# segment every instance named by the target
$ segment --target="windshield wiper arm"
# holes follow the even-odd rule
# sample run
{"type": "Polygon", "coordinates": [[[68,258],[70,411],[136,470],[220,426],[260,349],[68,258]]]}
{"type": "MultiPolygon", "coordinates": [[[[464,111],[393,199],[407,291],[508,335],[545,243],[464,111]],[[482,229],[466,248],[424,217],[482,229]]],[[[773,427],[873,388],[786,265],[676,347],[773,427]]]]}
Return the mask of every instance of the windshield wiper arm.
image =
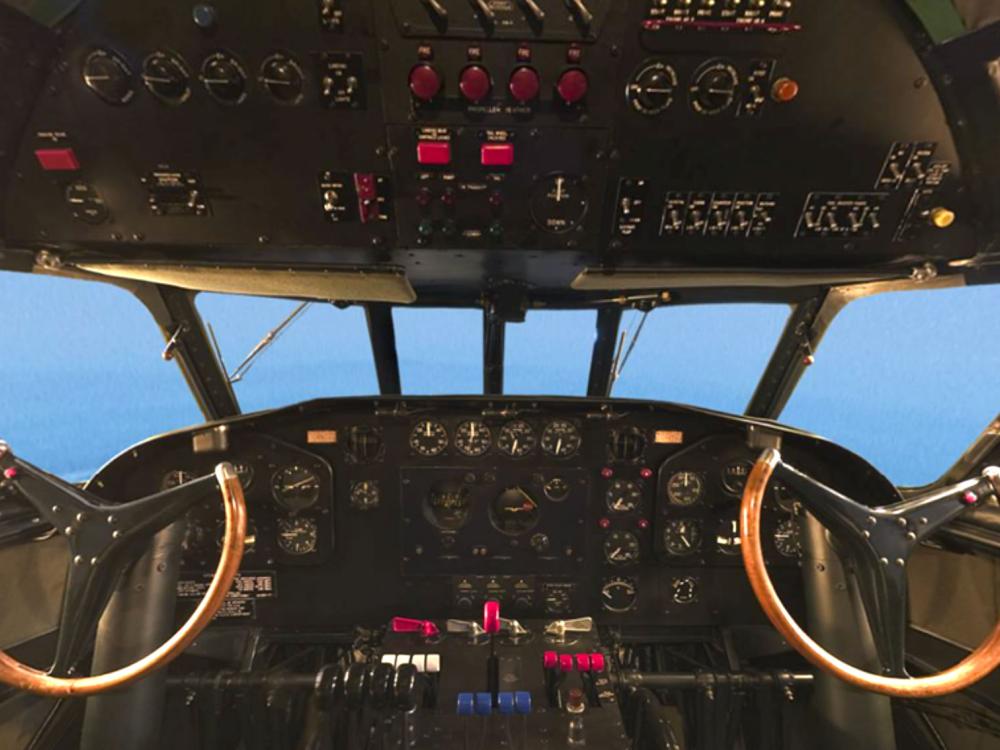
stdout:
{"type": "Polygon", "coordinates": [[[247,374],[259,358],[277,339],[283,333],[298,319],[312,303],[304,302],[296,308],[274,328],[267,332],[264,336],[252,349],[232,373],[228,376],[230,383],[240,382],[247,374]]]}

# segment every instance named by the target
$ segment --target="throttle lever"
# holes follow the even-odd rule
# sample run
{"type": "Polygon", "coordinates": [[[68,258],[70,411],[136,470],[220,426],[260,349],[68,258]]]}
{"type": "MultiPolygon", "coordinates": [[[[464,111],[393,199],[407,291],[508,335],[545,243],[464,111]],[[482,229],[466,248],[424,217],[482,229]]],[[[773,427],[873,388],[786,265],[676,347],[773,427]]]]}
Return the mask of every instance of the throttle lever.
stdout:
{"type": "Polygon", "coordinates": [[[440,634],[440,630],[432,621],[426,620],[421,620],[399,617],[393,617],[391,625],[393,633],[419,633],[425,638],[431,638],[440,634]]]}
{"type": "Polygon", "coordinates": [[[450,633],[464,633],[469,635],[473,638],[478,638],[485,635],[485,631],[479,623],[472,621],[468,621],[449,619],[446,623],[446,631],[450,633]]]}
{"type": "Polygon", "coordinates": [[[594,621],[592,617],[583,617],[569,620],[559,620],[549,623],[545,628],[545,634],[560,638],[564,638],[567,633],[588,633],[593,631],[594,627],[594,621]]]}

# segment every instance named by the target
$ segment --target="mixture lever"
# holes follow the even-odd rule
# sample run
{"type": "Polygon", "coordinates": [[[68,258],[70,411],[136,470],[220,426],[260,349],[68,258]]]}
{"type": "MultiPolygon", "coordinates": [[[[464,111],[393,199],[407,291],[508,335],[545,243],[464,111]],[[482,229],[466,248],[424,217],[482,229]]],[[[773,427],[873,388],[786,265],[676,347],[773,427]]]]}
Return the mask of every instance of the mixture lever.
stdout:
{"type": "Polygon", "coordinates": [[[559,620],[549,623],[545,628],[546,635],[554,636],[558,638],[565,638],[567,633],[589,633],[593,631],[594,627],[594,622],[592,617],[584,617],[568,620],[559,620]]]}

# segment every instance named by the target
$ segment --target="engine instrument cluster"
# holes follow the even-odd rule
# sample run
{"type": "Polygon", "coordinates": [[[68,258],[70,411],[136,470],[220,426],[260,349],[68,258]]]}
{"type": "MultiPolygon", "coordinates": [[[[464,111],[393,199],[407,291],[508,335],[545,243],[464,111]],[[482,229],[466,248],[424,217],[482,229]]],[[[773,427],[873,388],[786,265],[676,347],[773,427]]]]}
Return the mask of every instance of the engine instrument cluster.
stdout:
{"type": "MultiPolygon", "coordinates": [[[[619,402],[409,398],[323,401],[252,417],[240,417],[208,430],[226,435],[222,445],[188,431],[158,438],[122,455],[91,482],[93,490],[116,496],[136,496],[206,475],[219,460],[232,461],[246,489],[250,524],[243,568],[249,590],[237,596],[224,617],[252,618],[262,624],[307,626],[376,620],[407,603],[436,617],[468,616],[487,599],[497,600],[518,617],[597,615],[608,622],[699,624],[759,616],[741,566],[738,503],[756,452],[747,446],[748,422],[686,408],[638,402],[619,402]],[[320,589],[338,592],[336,600],[316,599],[320,589]]],[[[891,485],[858,458],[820,440],[768,425],[796,462],[855,495],[888,501],[896,494],[891,485]],[[832,465],[855,467],[830,475],[832,465]]],[[[798,500],[784,486],[772,486],[764,515],[765,555],[776,583],[798,602],[801,547],[798,500]]],[[[214,568],[221,530],[221,509],[209,502],[191,512],[185,544],[182,598],[193,598],[214,568]]]]}

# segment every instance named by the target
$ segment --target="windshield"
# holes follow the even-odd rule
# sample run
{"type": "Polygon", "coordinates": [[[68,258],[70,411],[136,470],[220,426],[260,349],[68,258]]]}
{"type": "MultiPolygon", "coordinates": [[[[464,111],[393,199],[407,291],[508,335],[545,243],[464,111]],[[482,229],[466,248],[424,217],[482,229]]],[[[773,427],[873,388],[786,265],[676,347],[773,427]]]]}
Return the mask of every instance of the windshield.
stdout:
{"type": "Polygon", "coordinates": [[[586,396],[597,315],[595,311],[536,311],[528,313],[525,322],[506,326],[505,367],[505,392],[510,394],[586,396]]]}
{"type": "Polygon", "coordinates": [[[1000,290],[995,286],[884,294],[861,299],[849,304],[834,321],[817,352],[815,365],[808,369],[781,417],[781,421],[822,434],[864,456],[897,484],[917,486],[932,482],[951,466],[1000,410],[1000,356],[995,342],[1000,339],[1000,317],[992,313],[1000,302],[1000,290]]]}
{"type": "Polygon", "coordinates": [[[0,360],[0,395],[5,406],[0,421],[0,435],[18,455],[73,482],[89,478],[100,466],[129,445],[157,434],[204,421],[176,365],[161,358],[164,340],[147,310],[127,291],[108,285],[16,273],[0,273],[0,317],[4,322],[0,360]]]}

